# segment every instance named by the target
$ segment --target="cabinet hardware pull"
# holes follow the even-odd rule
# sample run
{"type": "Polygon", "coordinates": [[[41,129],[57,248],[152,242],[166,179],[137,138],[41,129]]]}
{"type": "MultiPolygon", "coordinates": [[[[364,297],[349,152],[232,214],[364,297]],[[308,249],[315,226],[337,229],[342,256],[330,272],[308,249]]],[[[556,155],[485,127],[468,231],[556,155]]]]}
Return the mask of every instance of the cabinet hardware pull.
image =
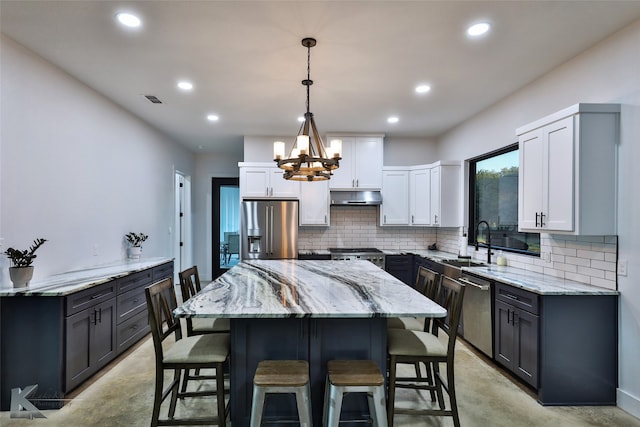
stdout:
{"type": "Polygon", "coordinates": [[[386,225],[387,222],[386,213],[384,216],[384,222],[386,225]]]}
{"type": "Polygon", "coordinates": [[[510,294],[504,293],[502,295],[507,298],[512,300],[519,301],[519,298],[516,296],[510,294]]]}
{"type": "Polygon", "coordinates": [[[437,224],[438,224],[438,215],[434,215],[434,223],[437,224]]]}
{"type": "Polygon", "coordinates": [[[359,181],[360,180],[356,179],[356,187],[359,187],[359,181]]]}
{"type": "Polygon", "coordinates": [[[100,309],[99,307],[98,312],[99,317],[98,322],[102,323],[101,322],[101,308],[100,309]]]}
{"type": "Polygon", "coordinates": [[[413,224],[415,222],[414,219],[414,215],[411,215],[411,223],[413,224]]]}
{"type": "Polygon", "coordinates": [[[90,297],[90,299],[97,299],[105,295],[105,294],[100,293],[102,294],[95,294],[90,297]]]}
{"type": "Polygon", "coordinates": [[[537,211],[535,214],[535,227],[537,228],[539,223],[538,216],[539,218],[539,214],[537,211]]]}
{"type": "Polygon", "coordinates": [[[545,217],[544,213],[541,212],[540,215],[540,227],[544,227],[545,226],[544,221],[544,217],[545,217]]]}

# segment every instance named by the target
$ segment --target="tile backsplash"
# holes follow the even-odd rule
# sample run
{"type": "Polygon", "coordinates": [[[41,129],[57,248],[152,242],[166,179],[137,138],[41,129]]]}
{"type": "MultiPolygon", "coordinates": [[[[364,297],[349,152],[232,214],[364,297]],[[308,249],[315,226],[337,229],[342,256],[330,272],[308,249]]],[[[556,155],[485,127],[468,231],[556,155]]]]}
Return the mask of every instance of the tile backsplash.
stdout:
{"type": "MultiPolygon", "coordinates": [[[[379,227],[379,208],[375,206],[350,207],[346,206],[331,206],[331,227],[300,227],[298,243],[300,251],[325,250],[330,247],[373,247],[384,250],[426,251],[429,245],[437,243],[438,249],[455,254],[459,254],[461,229],[456,228],[408,227],[379,227]]],[[[502,254],[507,258],[509,266],[611,289],[617,289],[617,236],[572,236],[541,234],[541,257],[537,257],[508,253],[502,254]]],[[[486,250],[481,248],[477,253],[471,245],[468,249],[468,255],[482,261],[486,261],[486,250]]],[[[498,255],[494,253],[493,261],[498,255]]]]}

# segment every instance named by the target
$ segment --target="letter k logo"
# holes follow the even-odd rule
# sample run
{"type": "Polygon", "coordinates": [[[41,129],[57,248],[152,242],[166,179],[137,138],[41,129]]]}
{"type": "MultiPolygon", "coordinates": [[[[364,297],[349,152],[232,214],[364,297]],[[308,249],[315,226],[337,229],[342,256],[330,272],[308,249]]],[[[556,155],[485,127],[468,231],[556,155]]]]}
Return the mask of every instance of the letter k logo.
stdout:
{"type": "Polygon", "coordinates": [[[30,419],[37,418],[46,418],[27,398],[38,389],[38,385],[29,385],[23,389],[17,388],[11,389],[10,418],[26,418],[30,419]]]}

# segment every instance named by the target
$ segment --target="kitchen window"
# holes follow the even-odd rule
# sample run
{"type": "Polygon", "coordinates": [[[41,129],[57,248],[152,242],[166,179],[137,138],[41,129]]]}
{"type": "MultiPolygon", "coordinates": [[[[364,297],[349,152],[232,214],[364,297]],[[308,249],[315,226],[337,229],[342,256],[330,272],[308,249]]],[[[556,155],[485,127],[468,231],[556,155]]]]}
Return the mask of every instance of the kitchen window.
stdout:
{"type": "Polygon", "coordinates": [[[483,247],[487,242],[487,235],[486,226],[482,225],[476,236],[477,224],[481,221],[487,221],[490,226],[492,248],[507,251],[540,256],[540,233],[530,233],[518,232],[518,176],[519,160],[518,143],[475,158],[469,161],[469,225],[469,243],[473,245],[477,242],[483,247]]]}

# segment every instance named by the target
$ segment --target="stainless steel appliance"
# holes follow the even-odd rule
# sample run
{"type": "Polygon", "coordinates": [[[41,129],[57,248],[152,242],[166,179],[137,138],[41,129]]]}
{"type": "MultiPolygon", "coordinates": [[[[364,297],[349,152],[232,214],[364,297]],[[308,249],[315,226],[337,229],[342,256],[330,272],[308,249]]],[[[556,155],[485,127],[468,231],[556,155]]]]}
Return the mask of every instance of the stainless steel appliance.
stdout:
{"type": "Polygon", "coordinates": [[[296,259],[298,255],[298,200],[244,200],[241,205],[241,247],[242,259],[296,259]]]}
{"type": "Polygon", "coordinates": [[[493,340],[492,317],[491,300],[492,302],[491,282],[487,280],[462,272],[461,276],[458,280],[466,285],[463,302],[462,314],[464,321],[462,334],[464,339],[491,358],[493,357],[493,340]]]}
{"type": "Polygon", "coordinates": [[[377,266],[383,269],[385,268],[385,254],[381,251],[375,248],[328,248],[331,255],[331,260],[343,260],[347,261],[362,260],[367,260],[373,263],[377,266]]]}

